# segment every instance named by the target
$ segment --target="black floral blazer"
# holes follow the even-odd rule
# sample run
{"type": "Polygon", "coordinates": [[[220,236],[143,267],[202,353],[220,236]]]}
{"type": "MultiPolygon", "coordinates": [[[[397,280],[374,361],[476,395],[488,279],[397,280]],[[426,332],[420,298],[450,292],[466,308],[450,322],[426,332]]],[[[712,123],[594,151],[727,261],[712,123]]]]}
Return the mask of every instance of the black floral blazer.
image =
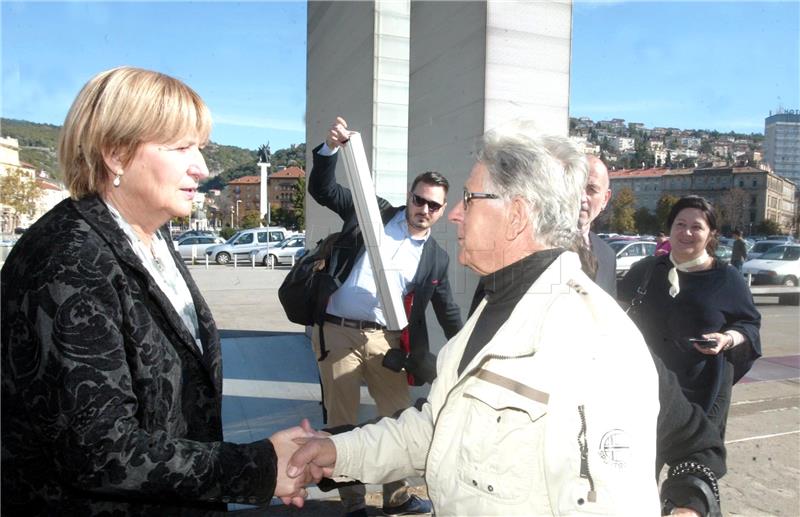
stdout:
{"type": "Polygon", "coordinates": [[[269,440],[242,445],[222,442],[221,408],[222,386],[220,340],[212,315],[181,259],[173,255],[191,293],[199,317],[202,353],[170,303],[151,278],[102,201],[94,196],[79,200],[65,200],[35,223],[16,244],[2,269],[0,308],[2,312],[2,514],[58,513],[85,498],[187,503],[214,508],[227,501],[262,504],[270,500],[276,483],[276,455],[269,440]]]}

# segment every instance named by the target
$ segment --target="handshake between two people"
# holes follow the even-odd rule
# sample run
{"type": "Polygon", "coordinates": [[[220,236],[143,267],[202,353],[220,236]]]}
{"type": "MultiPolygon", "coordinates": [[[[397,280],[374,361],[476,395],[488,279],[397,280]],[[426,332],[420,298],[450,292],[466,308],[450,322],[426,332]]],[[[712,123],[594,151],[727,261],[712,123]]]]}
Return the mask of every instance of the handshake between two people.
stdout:
{"type": "Polygon", "coordinates": [[[280,498],[284,504],[302,507],[308,494],[306,485],[319,482],[323,477],[331,477],[336,460],[336,449],[333,441],[328,438],[329,433],[313,429],[307,419],[303,419],[299,426],[294,427],[277,432],[270,437],[277,456],[277,480],[274,495],[280,498]]]}

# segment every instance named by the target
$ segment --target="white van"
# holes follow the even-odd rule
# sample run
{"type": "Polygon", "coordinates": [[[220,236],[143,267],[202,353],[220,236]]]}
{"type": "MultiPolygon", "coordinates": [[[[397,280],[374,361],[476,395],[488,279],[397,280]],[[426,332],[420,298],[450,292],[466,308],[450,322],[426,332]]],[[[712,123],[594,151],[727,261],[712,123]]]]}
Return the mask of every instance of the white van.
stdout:
{"type": "Polygon", "coordinates": [[[267,244],[279,243],[292,234],[285,227],[259,227],[239,231],[232,236],[223,244],[212,246],[206,249],[206,255],[217,263],[223,265],[229,263],[234,255],[249,256],[251,251],[267,244]]]}

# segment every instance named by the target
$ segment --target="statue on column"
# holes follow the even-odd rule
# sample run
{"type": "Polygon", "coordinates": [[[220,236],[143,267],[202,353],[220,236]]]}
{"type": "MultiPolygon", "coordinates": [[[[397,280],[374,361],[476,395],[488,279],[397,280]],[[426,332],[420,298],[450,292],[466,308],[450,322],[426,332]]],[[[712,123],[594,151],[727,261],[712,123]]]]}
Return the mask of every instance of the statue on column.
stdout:
{"type": "Polygon", "coordinates": [[[259,163],[270,163],[271,154],[269,142],[264,145],[259,146],[258,151],[257,150],[258,155],[259,163]]]}

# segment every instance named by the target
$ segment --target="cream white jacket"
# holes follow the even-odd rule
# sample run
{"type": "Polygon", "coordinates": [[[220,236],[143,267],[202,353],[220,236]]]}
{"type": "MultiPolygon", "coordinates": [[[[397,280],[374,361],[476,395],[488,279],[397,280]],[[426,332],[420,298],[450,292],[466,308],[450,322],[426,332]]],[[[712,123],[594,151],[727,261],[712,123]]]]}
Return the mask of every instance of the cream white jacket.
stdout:
{"type": "Polygon", "coordinates": [[[465,346],[486,301],[481,304],[459,333],[440,351],[437,364],[438,374],[422,412],[410,407],[397,419],[389,419],[332,437],[337,449],[335,474],[374,484],[424,474],[436,516],[587,515],[661,515],[654,473],[657,416],[659,411],[657,373],[641,334],[612,299],[582,273],[577,255],[566,251],[537,279],[490,342],[479,353],[461,375],[456,372],[465,346]]]}

